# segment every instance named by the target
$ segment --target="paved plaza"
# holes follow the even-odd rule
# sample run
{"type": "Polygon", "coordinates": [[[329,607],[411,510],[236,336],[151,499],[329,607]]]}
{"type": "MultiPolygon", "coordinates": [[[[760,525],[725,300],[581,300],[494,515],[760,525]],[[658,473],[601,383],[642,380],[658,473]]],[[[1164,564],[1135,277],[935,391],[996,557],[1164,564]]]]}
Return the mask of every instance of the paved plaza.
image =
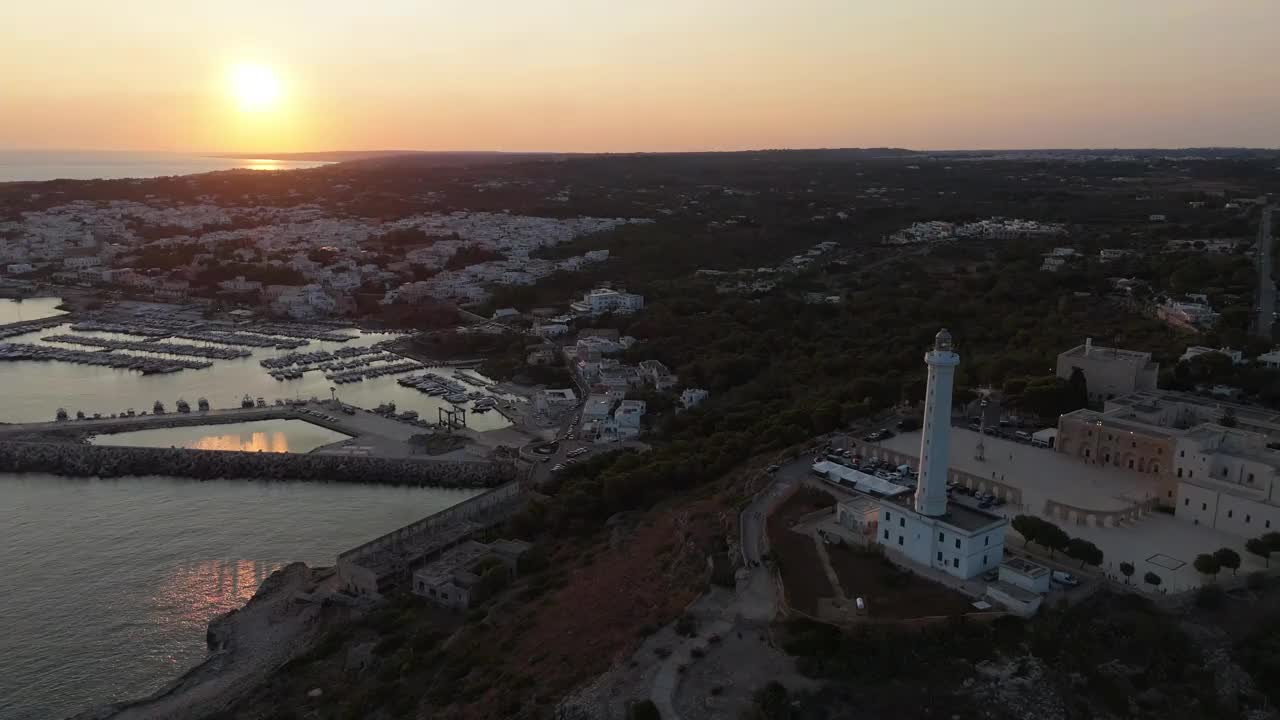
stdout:
{"type": "MultiPolygon", "coordinates": [[[[1159,491],[1155,478],[1112,467],[1086,464],[1056,451],[980,434],[967,429],[953,428],[950,437],[950,467],[981,477],[990,478],[1020,488],[1025,512],[1041,514],[1048,500],[1092,510],[1105,511],[1125,509],[1138,502],[1154,498],[1159,491]],[[984,444],[983,460],[977,460],[977,446],[980,440],[984,444]]],[[[914,456],[919,455],[920,433],[913,432],[901,434],[875,445],[914,456]]]]}
{"type": "MultiPolygon", "coordinates": [[[[1011,519],[1019,513],[1043,515],[1045,503],[1050,500],[1096,510],[1115,510],[1130,506],[1134,502],[1153,498],[1158,491],[1155,479],[1118,468],[1086,464],[1056,451],[988,436],[965,429],[953,428],[950,453],[951,467],[982,477],[991,477],[1022,489],[1024,507],[1007,506],[990,509],[1011,519]],[[980,438],[984,444],[984,460],[976,460],[976,446],[980,438]]],[[[1141,585],[1143,577],[1149,570],[1162,578],[1161,589],[1172,592],[1198,587],[1204,581],[1192,566],[1195,556],[1229,546],[1242,556],[1241,574],[1265,568],[1263,561],[1245,551],[1244,539],[1164,514],[1152,512],[1135,523],[1116,527],[1100,527],[1062,522],[1061,518],[1047,517],[1071,535],[1086,538],[1103,550],[1106,559],[1099,570],[1121,580],[1119,562],[1134,563],[1133,583],[1141,585]]],[[[876,444],[901,453],[918,455],[920,434],[907,433],[876,444]]],[[[1021,549],[1022,539],[1010,528],[1010,548],[1021,549]]],[[[970,499],[957,498],[960,503],[970,499]]]]}

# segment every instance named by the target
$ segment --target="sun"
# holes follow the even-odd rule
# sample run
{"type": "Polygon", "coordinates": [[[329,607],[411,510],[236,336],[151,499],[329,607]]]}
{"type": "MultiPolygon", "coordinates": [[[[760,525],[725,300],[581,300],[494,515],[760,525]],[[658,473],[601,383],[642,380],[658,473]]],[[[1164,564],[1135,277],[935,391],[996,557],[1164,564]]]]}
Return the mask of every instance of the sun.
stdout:
{"type": "Polygon", "coordinates": [[[242,63],[233,67],[230,72],[231,90],[242,110],[255,112],[269,110],[275,107],[279,102],[282,88],[279,78],[271,67],[255,63],[242,63]]]}

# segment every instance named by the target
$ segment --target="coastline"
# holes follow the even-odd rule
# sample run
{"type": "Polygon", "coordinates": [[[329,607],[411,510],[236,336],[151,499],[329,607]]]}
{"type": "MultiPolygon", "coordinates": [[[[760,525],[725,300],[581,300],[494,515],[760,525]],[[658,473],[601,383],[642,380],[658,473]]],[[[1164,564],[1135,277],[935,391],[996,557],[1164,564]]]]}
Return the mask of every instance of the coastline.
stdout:
{"type": "Polygon", "coordinates": [[[328,609],[327,603],[310,601],[313,596],[326,596],[325,583],[335,577],[333,567],[311,569],[299,561],[280,568],[267,577],[244,606],[213,618],[209,623],[206,637],[209,653],[204,660],[148,696],[90,708],[72,716],[70,720],[172,720],[201,718],[225,709],[266,674],[306,651],[321,634],[328,609]]]}

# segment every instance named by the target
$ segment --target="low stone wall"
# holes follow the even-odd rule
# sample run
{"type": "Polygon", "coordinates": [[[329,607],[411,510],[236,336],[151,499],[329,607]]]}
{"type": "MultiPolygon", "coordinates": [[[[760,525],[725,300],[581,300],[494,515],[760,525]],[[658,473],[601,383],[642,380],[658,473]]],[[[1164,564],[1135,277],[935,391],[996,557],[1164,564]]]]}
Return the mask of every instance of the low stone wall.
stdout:
{"type": "Polygon", "coordinates": [[[338,557],[339,562],[357,557],[372,552],[394,548],[409,538],[413,538],[430,533],[435,527],[485,513],[494,508],[518,497],[521,491],[519,482],[512,481],[402,527],[341,553],[338,557]]]}
{"type": "Polygon", "coordinates": [[[98,446],[64,443],[0,442],[0,473],[48,473],[57,475],[87,477],[108,477],[163,475],[207,480],[218,479],[259,479],[448,487],[491,487],[510,479],[513,467],[507,464],[483,462],[444,462],[427,460],[304,454],[223,451],[184,449],[98,446]]]}
{"type": "Polygon", "coordinates": [[[1133,523],[1156,511],[1157,500],[1152,499],[1136,503],[1127,508],[1116,510],[1099,510],[1083,508],[1053,500],[1047,500],[1042,514],[1046,517],[1081,526],[1093,525],[1099,527],[1117,527],[1125,523],[1133,523]]]}

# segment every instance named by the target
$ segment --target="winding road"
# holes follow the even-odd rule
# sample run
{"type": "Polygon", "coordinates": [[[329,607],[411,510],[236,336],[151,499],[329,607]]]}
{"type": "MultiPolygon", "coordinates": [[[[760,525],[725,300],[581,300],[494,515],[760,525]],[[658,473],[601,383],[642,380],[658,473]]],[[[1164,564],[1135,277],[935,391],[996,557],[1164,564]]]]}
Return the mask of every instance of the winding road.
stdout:
{"type": "Polygon", "coordinates": [[[1258,311],[1256,323],[1256,333],[1259,337],[1269,340],[1273,338],[1273,327],[1276,297],[1276,284],[1272,277],[1272,246],[1273,238],[1271,224],[1273,205],[1268,205],[1262,208],[1257,246],[1258,288],[1258,311]]]}

